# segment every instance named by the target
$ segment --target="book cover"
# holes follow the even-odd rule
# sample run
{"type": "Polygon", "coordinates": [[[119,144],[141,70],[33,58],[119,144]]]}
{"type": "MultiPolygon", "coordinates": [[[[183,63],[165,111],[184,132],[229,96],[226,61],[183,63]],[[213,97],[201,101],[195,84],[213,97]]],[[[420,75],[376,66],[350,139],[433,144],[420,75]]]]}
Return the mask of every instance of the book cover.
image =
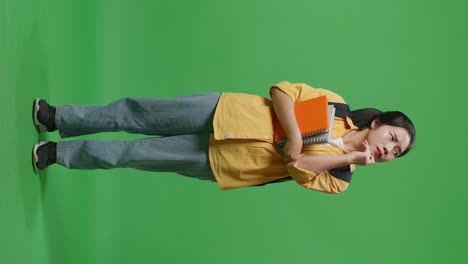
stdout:
{"type": "MultiPolygon", "coordinates": [[[[335,108],[331,105],[329,106],[325,95],[296,103],[295,104],[295,113],[297,122],[302,135],[304,144],[319,144],[328,143],[330,136],[330,132],[332,127],[335,108]]],[[[286,142],[287,138],[280,122],[275,115],[274,122],[274,142],[280,146],[283,146],[286,142]]]]}

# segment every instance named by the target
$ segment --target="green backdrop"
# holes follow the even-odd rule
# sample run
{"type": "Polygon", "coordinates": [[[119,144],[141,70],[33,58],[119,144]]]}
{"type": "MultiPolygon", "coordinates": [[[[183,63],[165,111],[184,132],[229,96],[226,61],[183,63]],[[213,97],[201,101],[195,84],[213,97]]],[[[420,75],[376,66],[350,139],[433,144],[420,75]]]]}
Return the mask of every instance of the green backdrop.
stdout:
{"type": "MultiPolygon", "coordinates": [[[[468,77],[467,1],[450,0],[398,0],[388,1],[366,0],[303,1],[253,0],[144,1],[140,0],[0,0],[1,175],[0,180],[0,263],[327,263],[467,263],[467,178],[464,159],[467,146],[465,139],[466,124],[463,109],[468,77]],[[80,103],[106,103],[125,96],[175,96],[196,93],[231,91],[268,96],[269,86],[283,80],[302,82],[332,90],[342,95],[353,108],[373,106],[386,110],[401,109],[413,119],[418,133],[414,150],[401,160],[357,169],[349,189],[340,195],[330,195],[306,190],[293,182],[262,187],[223,191],[215,184],[172,174],[152,173],[124,169],[108,171],[74,171],[56,165],[41,173],[32,171],[30,150],[39,139],[59,140],[57,133],[38,135],[31,122],[31,103],[34,98],[43,97],[55,104],[80,103]]],[[[92,139],[133,139],[141,136],[114,133],[87,136],[92,139]]]]}

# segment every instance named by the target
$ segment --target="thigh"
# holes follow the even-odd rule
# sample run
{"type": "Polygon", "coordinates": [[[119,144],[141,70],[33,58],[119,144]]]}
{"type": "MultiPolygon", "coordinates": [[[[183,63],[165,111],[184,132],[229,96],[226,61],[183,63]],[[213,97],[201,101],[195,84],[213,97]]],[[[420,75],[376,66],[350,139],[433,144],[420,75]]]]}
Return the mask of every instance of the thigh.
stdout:
{"type": "Polygon", "coordinates": [[[148,131],[144,134],[151,134],[164,136],[183,135],[203,133],[213,133],[213,118],[220,95],[218,92],[213,94],[201,94],[170,98],[126,98],[135,110],[141,114],[132,113],[133,122],[137,122],[143,124],[148,131]]]}
{"type": "Polygon", "coordinates": [[[209,180],[216,181],[212,172],[209,161],[209,140],[210,134],[206,133],[200,134],[180,135],[163,137],[142,139],[132,143],[132,147],[127,152],[125,164],[129,167],[145,170],[154,171],[174,172],[183,175],[197,178],[205,180],[209,180]]]}

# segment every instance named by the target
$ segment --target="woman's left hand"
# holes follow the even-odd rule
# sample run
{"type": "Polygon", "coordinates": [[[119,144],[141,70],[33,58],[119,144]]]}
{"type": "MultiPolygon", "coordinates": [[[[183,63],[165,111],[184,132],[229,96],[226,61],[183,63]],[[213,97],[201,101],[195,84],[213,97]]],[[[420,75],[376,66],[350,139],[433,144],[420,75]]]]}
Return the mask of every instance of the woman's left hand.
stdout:
{"type": "Polygon", "coordinates": [[[375,163],[375,160],[371,152],[369,144],[367,140],[366,140],[362,143],[361,150],[359,151],[353,151],[348,154],[351,155],[351,162],[352,164],[356,164],[364,166],[371,165],[375,163]]]}

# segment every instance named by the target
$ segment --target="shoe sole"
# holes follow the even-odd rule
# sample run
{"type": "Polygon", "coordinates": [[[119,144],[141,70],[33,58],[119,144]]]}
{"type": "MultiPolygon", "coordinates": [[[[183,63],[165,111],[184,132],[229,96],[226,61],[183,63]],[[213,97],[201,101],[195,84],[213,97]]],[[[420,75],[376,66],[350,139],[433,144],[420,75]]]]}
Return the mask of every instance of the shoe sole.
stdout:
{"type": "Polygon", "coordinates": [[[39,171],[41,170],[37,167],[37,163],[39,160],[37,153],[38,148],[43,145],[47,143],[46,141],[42,141],[37,144],[34,145],[32,153],[33,162],[33,166],[35,171],[39,171]]]}
{"type": "Polygon", "coordinates": [[[39,122],[37,115],[40,108],[39,103],[39,101],[42,99],[35,99],[33,103],[33,117],[34,123],[36,127],[39,132],[45,132],[47,131],[47,127],[43,125],[43,124],[39,122]]]}

